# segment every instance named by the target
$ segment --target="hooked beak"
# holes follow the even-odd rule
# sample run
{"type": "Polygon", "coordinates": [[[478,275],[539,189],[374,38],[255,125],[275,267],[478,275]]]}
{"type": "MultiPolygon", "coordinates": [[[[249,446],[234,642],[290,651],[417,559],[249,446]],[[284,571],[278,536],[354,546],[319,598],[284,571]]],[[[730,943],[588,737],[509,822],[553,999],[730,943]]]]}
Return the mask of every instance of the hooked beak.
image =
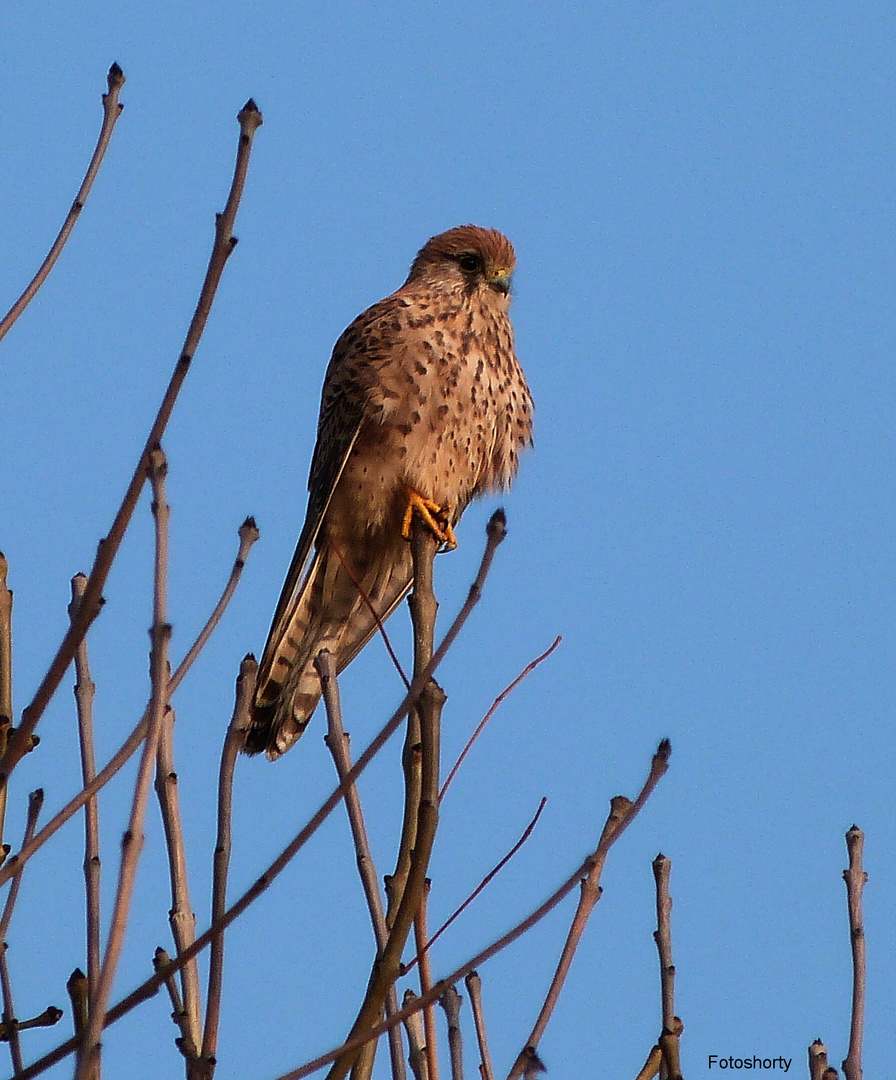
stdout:
{"type": "Polygon", "coordinates": [[[500,270],[488,279],[490,287],[504,295],[509,295],[511,284],[511,272],[504,270],[500,270]]]}

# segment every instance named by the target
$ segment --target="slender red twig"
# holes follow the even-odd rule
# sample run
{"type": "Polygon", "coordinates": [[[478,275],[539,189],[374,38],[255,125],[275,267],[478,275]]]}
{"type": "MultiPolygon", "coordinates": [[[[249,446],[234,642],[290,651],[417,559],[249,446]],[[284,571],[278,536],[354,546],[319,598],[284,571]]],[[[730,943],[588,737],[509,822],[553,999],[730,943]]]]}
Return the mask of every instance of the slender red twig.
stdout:
{"type": "Polygon", "coordinates": [[[476,898],[525,843],[534,829],[546,803],[547,799],[543,796],[534,816],[518,840],[510,850],[482,880],[473,891],[454,912],[439,928],[425,944],[422,948],[418,947],[418,953],[403,969],[402,974],[407,974],[421,959],[422,955],[429,951],[436,941],[476,898]]]}
{"type": "Polygon", "coordinates": [[[361,598],[373,617],[391,660],[407,689],[410,684],[386,631],[383,622],[372,601],[338,547],[330,539],[329,543],[339,559],[343,567],[357,589],[361,598]]]}
{"type": "Polygon", "coordinates": [[[499,706],[505,699],[527,676],[532,671],[554,651],[562,641],[562,636],[558,635],[550,647],[543,653],[528,664],[512,683],[507,686],[498,696],[469,739],[451,770],[440,791],[440,802],[448,788],[473,745],[499,706]]]}

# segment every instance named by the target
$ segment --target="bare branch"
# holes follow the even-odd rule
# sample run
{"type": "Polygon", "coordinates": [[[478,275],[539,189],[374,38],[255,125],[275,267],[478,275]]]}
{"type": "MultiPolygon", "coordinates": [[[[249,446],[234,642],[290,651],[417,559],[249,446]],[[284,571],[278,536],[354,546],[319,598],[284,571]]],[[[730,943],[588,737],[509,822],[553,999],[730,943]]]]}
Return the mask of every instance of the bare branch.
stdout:
{"type": "Polygon", "coordinates": [[[507,686],[497,697],[467,742],[445,781],[440,792],[440,800],[444,798],[446,791],[472,747],[499,706],[514,689],[542,662],[549,657],[562,641],[562,636],[558,635],[548,649],[528,664],[512,683],[507,686]]]}
{"type": "Polygon", "coordinates": [[[96,146],[83,181],[61,229],[37,273],[13,306],[0,322],[0,341],[26,308],[48,276],[60,254],[84,206],[110,141],[115,124],[123,109],[118,100],[121,89],[125,81],[125,76],[117,63],[112,63],[107,76],[108,93],[102,95],[103,111],[103,121],[96,146]]]}
{"type": "Polygon", "coordinates": [[[438,939],[487,886],[500,871],[520,849],[532,833],[546,803],[546,798],[542,797],[537,811],[519,839],[510,850],[499,862],[482,880],[473,891],[421,948],[418,944],[418,954],[401,970],[404,975],[413,968],[438,939]]]}
{"type": "MultiPolygon", "coordinates": [[[[147,732],[149,713],[149,704],[144,715],[119,749],[95,778],[88,784],[41,829],[32,840],[10,859],[7,865],[0,868],[0,887],[16,872],[16,867],[25,863],[83,806],[107,783],[112,779],[142,744],[147,732]]],[[[182,681],[219,620],[239,580],[248,552],[258,535],[252,518],[248,518],[239,529],[240,547],[233,569],[220,599],[207,623],[171,677],[168,686],[168,696],[171,697],[182,681]]],[[[4,798],[5,786],[0,791],[0,798],[4,798]]]]}
{"type": "Polygon", "coordinates": [[[847,889],[848,909],[852,955],[853,979],[850,1037],[847,1058],[841,1063],[846,1080],[862,1080],[862,1051],[865,999],[866,952],[862,908],[862,892],[868,877],[862,866],[864,833],[854,824],[846,833],[846,841],[849,859],[849,867],[843,874],[847,889]]]}
{"type": "Polygon", "coordinates": [[[152,692],[147,735],[137,776],[128,826],[123,838],[118,884],[107,942],[96,990],[91,997],[88,1024],[79,1050],[76,1080],[86,1080],[93,1075],[99,1052],[100,1037],[104,1026],[106,1009],[126,930],[138,863],[144,840],[143,825],[153,766],[168,705],[168,650],[171,628],[167,621],[168,510],[164,482],[168,467],[163,452],[158,447],[149,454],[149,468],[154,498],[152,507],[155,520],[156,545],[154,584],[153,623],[150,632],[151,642],[150,665],[152,692]]]}
{"type": "MultiPolygon", "coordinates": [[[[90,992],[96,989],[100,965],[100,867],[98,799],[94,796],[85,801],[85,853],[83,867],[85,887],[87,978],[90,992]]],[[[95,695],[95,685],[91,677],[85,636],[79,643],[75,653],[76,682],[74,692],[76,703],[83,785],[87,787],[95,779],[96,771],[93,730],[93,703],[95,695]]],[[[74,617],[86,589],[87,579],[83,574],[77,574],[71,581],[72,599],[69,609],[70,619],[74,617]]]]}
{"type": "MultiPolygon", "coordinates": [[[[438,789],[441,710],[447,697],[430,676],[422,687],[417,701],[408,716],[408,743],[414,730],[419,731],[419,789],[414,776],[413,790],[406,798],[405,822],[414,817],[415,828],[403,830],[399,862],[408,844],[406,868],[398,866],[392,882],[401,881],[393,895],[398,905],[391,920],[387,912],[389,935],[385,946],[376,956],[365,996],[347,1041],[371,1028],[381,1016],[387,991],[399,975],[401,956],[422,898],[428,865],[438,821],[438,789]],[[412,722],[416,713],[418,726],[412,722]]],[[[411,544],[414,572],[414,585],[410,600],[414,637],[414,684],[424,676],[432,662],[437,605],[432,584],[433,563],[439,542],[428,526],[416,517],[412,531],[411,544]]],[[[335,1062],[328,1075],[328,1080],[341,1080],[349,1072],[360,1051],[356,1050],[345,1054],[335,1062]]],[[[406,743],[405,751],[416,755],[416,748],[406,743]]]]}
{"type": "MultiPolygon", "coordinates": [[[[232,840],[232,790],[235,765],[249,726],[251,704],[254,698],[258,667],[254,657],[250,653],[242,661],[237,681],[233,714],[224,740],[219,771],[217,821],[217,835],[213,861],[213,878],[211,916],[213,924],[221,919],[226,909],[226,890],[232,840]]],[[[203,1061],[210,1064],[216,1056],[223,976],[224,934],[213,939],[210,952],[206,1018],[201,1054],[203,1061]]]]}
{"type": "Polygon", "coordinates": [[[481,979],[476,971],[471,971],[465,978],[465,984],[469,995],[481,1060],[479,1070],[481,1080],[494,1080],[494,1076],[487,1039],[487,1035],[482,1005],[481,984],[481,979]]]}
{"type": "Polygon", "coordinates": [[[30,747],[33,732],[73,658],[77,646],[100,611],[102,591],[126,530],[129,524],[145,481],[149,455],[159,445],[205,326],[224,266],[236,242],[232,230],[245,179],[254,133],[262,121],[261,114],[251,99],[238,115],[240,134],[235,171],[225,211],[216,218],[216,236],[206,276],[184,346],[124,497],[107,536],[100,543],[78,611],[31,702],[23,713],[21,725],[12,736],[0,762],[0,790],[5,786],[12,771],[30,747]]]}

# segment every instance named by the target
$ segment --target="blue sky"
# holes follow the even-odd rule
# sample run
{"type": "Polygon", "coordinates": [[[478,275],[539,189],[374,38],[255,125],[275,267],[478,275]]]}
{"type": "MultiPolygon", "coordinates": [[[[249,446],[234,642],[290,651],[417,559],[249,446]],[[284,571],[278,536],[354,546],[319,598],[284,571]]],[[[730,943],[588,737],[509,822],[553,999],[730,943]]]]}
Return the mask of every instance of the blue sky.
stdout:
{"type": "MultiPolygon", "coordinates": [[[[441,921],[515,841],[544,794],[549,802],[530,843],[433,953],[435,975],[448,971],[539,903],[595,843],[610,795],[637,791],[659,736],[673,739],[672,769],[611,858],[600,901],[541,1051],[552,1075],[634,1075],[659,1029],[651,860],[660,849],[673,860],[673,927],[685,1076],[704,1076],[709,1053],[791,1057],[803,1069],[806,1045],[820,1034],[837,1064],[847,1051],[849,988],[843,833],[855,820],[866,832],[869,975],[865,1071],[884,1075],[896,1010],[887,961],[894,953],[894,624],[893,151],[892,8],[876,4],[299,4],[264,0],[248,9],[199,1],[190,5],[13,4],[4,15],[5,88],[0,308],[12,302],[37,266],[73,198],[97,133],[106,70],[114,59],[125,69],[124,113],[86,211],[50,280],[2,345],[2,548],[16,595],[16,707],[26,705],[64,630],[69,577],[88,566],[128,480],[191,316],[234,158],[237,111],[251,94],[265,113],[236,230],[240,240],[169,431],[174,656],[181,656],[213,605],[234,556],[237,525],[252,512],[263,532],[225,622],[176,698],[178,755],[199,926],[206,925],[217,761],[241,655],[260,650],[300,526],[322,376],[334,339],[361,309],[396,288],[426,237],[467,220],[503,229],[518,249],[513,315],[518,349],[536,400],[536,443],[506,504],[510,529],[482,603],[444,669],[446,769],[495,695],[560,632],[565,642],[497,714],[447,797],[432,872],[431,922],[441,921]]],[[[219,1077],[273,1077],[334,1044],[350,1025],[373,950],[342,817],[336,814],[297,862],[231,933],[219,1077]]],[[[29,866],[10,937],[10,961],[22,1015],[64,1002],[64,979],[81,962],[80,825],[72,824],[29,866]]],[[[102,761],[138,718],[146,699],[152,526],[145,499],[106,589],[107,606],[90,635],[102,761]]],[[[279,763],[240,761],[231,893],[246,887],[312,812],[333,783],[319,715],[300,744],[279,763]]],[[[508,1068],[536,1014],[571,913],[568,905],[481,971],[496,1065],[508,1068]]],[[[79,770],[68,685],[41,722],[42,745],[16,773],[9,831],[18,836],[26,791],[41,785],[53,810],[74,792],[79,770]]],[[[168,935],[162,836],[152,807],[139,895],[116,992],[130,990],[168,935]]],[[[109,1072],[149,1077],[181,1068],[162,997],[108,1034],[109,1072]]],[[[347,725],[359,751],[400,699],[400,684],[375,643],[343,678],[347,725]]],[[[401,791],[396,741],[362,785],[380,873],[390,870],[401,791]]],[[[457,608],[474,573],[492,500],[466,512],[457,551],[436,564],[443,613],[457,608]]],[[[107,911],[132,771],[112,786],[102,810],[107,911]]],[[[28,1054],[53,1046],[57,1030],[28,1038],[28,1054]]],[[[406,651],[405,612],[391,630],[406,651]]]]}

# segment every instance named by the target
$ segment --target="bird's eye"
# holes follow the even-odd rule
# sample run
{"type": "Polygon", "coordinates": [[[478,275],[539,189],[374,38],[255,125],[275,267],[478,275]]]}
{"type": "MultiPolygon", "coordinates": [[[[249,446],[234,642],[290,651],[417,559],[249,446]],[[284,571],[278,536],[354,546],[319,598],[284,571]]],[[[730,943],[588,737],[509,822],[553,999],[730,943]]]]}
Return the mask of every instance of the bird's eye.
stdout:
{"type": "Polygon", "coordinates": [[[458,263],[461,269],[467,273],[474,273],[482,269],[482,261],[479,255],[472,253],[463,253],[458,258],[458,263]]]}

